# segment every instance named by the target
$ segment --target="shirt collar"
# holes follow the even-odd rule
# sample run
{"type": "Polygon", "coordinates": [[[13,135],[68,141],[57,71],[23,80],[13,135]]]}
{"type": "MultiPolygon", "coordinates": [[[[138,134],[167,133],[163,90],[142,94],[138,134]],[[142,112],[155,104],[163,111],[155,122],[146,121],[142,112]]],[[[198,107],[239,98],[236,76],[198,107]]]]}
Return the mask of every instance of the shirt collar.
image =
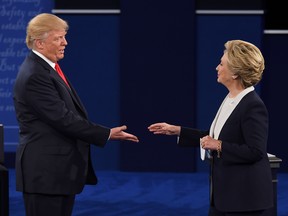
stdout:
{"type": "Polygon", "coordinates": [[[32,50],[32,52],[33,52],[45,61],[53,68],[55,68],[55,63],[54,63],[47,58],[42,54],[39,52],[35,50],[32,50]]]}

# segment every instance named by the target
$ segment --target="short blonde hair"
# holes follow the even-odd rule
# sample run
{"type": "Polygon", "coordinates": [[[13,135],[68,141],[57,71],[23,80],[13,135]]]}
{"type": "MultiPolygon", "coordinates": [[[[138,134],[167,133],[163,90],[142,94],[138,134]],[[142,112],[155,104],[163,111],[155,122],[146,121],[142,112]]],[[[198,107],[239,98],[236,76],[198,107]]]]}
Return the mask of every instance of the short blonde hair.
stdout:
{"type": "Polygon", "coordinates": [[[31,19],[27,26],[26,33],[26,44],[29,49],[32,49],[34,40],[39,39],[45,39],[50,31],[57,30],[63,30],[68,31],[69,27],[67,22],[64,20],[60,18],[55,15],[47,13],[43,13],[38,15],[31,19]]]}
{"type": "Polygon", "coordinates": [[[225,43],[225,48],[224,52],[227,54],[228,60],[228,66],[232,73],[238,76],[241,80],[242,84],[245,88],[256,85],[262,78],[263,72],[265,68],[265,63],[264,58],[260,50],[254,44],[241,40],[230,40],[225,43]]]}

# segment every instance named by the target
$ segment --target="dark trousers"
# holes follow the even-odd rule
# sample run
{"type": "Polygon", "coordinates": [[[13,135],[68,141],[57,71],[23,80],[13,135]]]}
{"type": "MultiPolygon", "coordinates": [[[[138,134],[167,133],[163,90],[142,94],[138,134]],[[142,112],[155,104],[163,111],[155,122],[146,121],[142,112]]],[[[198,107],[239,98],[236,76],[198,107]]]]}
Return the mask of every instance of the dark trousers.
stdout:
{"type": "Polygon", "coordinates": [[[253,211],[245,212],[222,212],[213,207],[210,207],[209,214],[207,215],[212,216],[269,216],[267,215],[271,216],[274,214],[267,214],[268,212],[268,210],[253,211]]]}
{"type": "Polygon", "coordinates": [[[39,194],[27,193],[23,193],[23,195],[25,207],[26,216],[71,216],[72,214],[75,199],[75,195],[55,195],[39,194]]]}

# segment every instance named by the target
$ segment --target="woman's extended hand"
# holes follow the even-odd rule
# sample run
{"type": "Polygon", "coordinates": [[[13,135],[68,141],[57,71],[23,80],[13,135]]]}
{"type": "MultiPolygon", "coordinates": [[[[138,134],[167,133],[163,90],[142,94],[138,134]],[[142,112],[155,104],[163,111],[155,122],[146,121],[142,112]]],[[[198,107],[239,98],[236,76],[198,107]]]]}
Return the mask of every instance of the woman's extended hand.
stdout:
{"type": "Polygon", "coordinates": [[[157,123],[151,124],[148,128],[149,131],[155,134],[172,135],[180,135],[181,127],[179,126],[173,125],[163,122],[161,123],[157,123]]]}

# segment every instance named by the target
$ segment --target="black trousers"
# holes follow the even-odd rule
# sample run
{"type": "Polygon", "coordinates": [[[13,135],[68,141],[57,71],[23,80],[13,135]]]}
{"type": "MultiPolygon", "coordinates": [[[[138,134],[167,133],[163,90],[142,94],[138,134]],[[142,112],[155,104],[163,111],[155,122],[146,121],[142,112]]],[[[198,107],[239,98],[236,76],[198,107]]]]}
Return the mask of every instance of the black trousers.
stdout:
{"type": "Polygon", "coordinates": [[[55,195],[39,194],[27,193],[23,193],[23,196],[25,207],[26,216],[71,216],[72,214],[75,199],[75,195],[55,195]]]}

